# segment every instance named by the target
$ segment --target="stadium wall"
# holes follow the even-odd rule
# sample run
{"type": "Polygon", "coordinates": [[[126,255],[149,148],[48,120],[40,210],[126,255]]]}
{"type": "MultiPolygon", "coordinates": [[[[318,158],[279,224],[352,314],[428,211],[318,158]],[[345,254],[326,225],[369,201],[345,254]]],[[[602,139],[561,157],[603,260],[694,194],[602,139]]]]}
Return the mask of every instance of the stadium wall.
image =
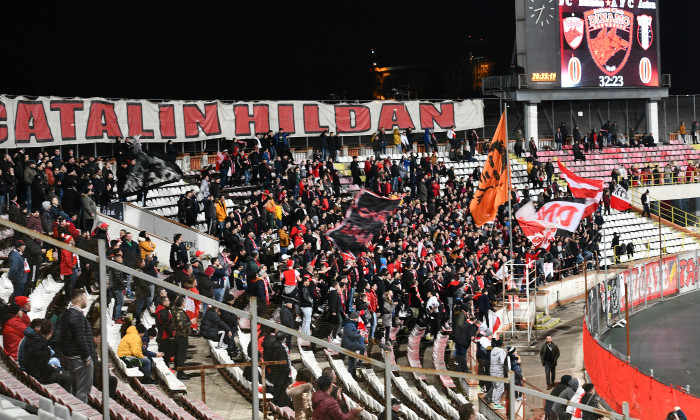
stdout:
{"type": "Polygon", "coordinates": [[[630,416],[644,420],[649,419],[663,419],[673,407],[680,406],[687,413],[700,413],[700,399],[694,397],[664,384],[642,373],[636,368],[619,359],[600,345],[593,337],[584,320],[583,337],[584,359],[586,371],[595,385],[596,391],[610,406],[615,412],[622,412],[622,400],[630,403],[630,416]]]}
{"type": "Polygon", "coordinates": [[[665,384],[641,372],[635,367],[626,362],[623,355],[616,355],[613,349],[607,349],[601,345],[597,339],[604,331],[624,318],[628,305],[630,314],[646,308],[648,302],[659,300],[664,296],[682,294],[698,290],[698,253],[694,251],[676,255],[667,256],[663,259],[660,268],[658,260],[651,261],[609,274],[608,278],[603,281],[590,284],[590,289],[587,295],[588,311],[584,318],[583,341],[585,369],[596,387],[596,391],[617,413],[622,410],[621,401],[629,401],[631,417],[642,419],[663,419],[674,406],[681,406],[686,413],[700,412],[700,399],[665,384]],[[625,284],[627,284],[627,296],[625,292],[625,284]]]}

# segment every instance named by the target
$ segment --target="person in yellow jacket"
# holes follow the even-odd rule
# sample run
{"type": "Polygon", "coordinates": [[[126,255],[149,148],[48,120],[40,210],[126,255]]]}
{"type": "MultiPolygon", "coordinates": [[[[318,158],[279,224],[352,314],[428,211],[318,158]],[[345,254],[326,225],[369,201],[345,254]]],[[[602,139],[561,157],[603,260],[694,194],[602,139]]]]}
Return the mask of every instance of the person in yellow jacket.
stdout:
{"type": "MultiPolygon", "coordinates": [[[[140,324],[137,326],[131,326],[127,328],[127,332],[121,340],[117,350],[117,356],[125,362],[127,366],[137,365],[144,376],[142,383],[153,383],[151,376],[151,361],[149,357],[145,357],[143,353],[143,343],[142,338],[146,331],[145,327],[140,324]]],[[[164,353],[155,353],[155,357],[162,357],[164,353]]]]}
{"type": "Polygon", "coordinates": [[[145,231],[141,231],[138,238],[141,257],[141,259],[145,260],[147,255],[153,255],[156,246],[151,240],[147,232],[145,231]]]}
{"type": "Polygon", "coordinates": [[[401,136],[400,132],[398,128],[394,128],[393,133],[393,141],[395,148],[396,152],[400,151],[401,143],[401,136]]]}
{"type": "Polygon", "coordinates": [[[274,214],[276,223],[278,228],[282,227],[283,210],[281,205],[277,204],[275,208],[275,212],[274,214]]]}
{"type": "Polygon", "coordinates": [[[216,217],[219,228],[219,237],[223,237],[224,226],[225,220],[227,216],[227,209],[225,200],[224,196],[220,196],[216,203],[216,217]]]}
{"type": "Polygon", "coordinates": [[[284,255],[288,252],[287,251],[290,244],[290,238],[286,226],[282,226],[278,231],[279,240],[280,246],[280,255],[284,255]]]}

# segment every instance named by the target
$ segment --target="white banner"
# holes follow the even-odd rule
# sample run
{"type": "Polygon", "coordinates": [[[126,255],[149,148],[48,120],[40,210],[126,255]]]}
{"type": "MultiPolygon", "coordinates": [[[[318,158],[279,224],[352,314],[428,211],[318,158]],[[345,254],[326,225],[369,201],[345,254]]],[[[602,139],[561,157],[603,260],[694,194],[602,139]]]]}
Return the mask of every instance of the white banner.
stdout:
{"type": "Polygon", "coordinates": [[[411,127],[417,134],[429,128],[437,132],[445,131],[454,125],[457,131],[484,127],[483,101],[479,99],[433,103],[418,101],[395,102],[388,101],[330,104],[307,101],[224,102],[220,101],[175,101],[155,102],[144,100],[108,100],[100,98],[76,98],[40,97],[33,99],[0,95],[0,148],[48,146],[63,144],[106,142],[121,137],[140,135],[143,142],[172,140],[178,142],[219,138],[251,138],[257,133],[283,130],[292,137],[316,137],[326,130],[343,135],[368,135],[384,127],[389,137],[394,127],[404,130],[411,127]]]}

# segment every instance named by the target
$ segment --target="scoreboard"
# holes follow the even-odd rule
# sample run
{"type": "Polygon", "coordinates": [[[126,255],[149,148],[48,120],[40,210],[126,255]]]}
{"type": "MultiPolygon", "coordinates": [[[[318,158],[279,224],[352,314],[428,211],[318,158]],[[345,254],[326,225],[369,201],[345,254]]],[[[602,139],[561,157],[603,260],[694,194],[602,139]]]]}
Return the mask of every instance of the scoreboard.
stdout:
{"type": "Polygon", "coordinates": [[[657,2],[647,1],[608,0],[602,1],[580,0],[561,0],[559,6],[560,63],[561,67],[561,88],[588,87],[659,87],[658,59],[659,51],[657,8],[657,2]]]}
{"type": "Polygon", "coordinates": [[[518,62],[528,73],[529,89],[624,88],[660,88],[660,73],[658,17],[659,0],[516,0],[516,23],[518,62]]]}

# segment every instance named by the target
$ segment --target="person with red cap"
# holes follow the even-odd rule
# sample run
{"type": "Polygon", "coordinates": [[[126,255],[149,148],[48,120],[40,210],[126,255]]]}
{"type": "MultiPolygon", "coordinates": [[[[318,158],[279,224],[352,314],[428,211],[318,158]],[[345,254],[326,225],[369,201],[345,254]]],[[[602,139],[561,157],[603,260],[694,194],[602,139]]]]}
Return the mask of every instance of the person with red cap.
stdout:
{"type": "Polygon", "coordinates": [[[108,224],[103,222],[98,227],[93,230],[92,237],[95,239],[103,239],[109,244],[110,240],[107,232],[108,226],[108,224]]]}
{"type": "Polygon", "coordinates": [[[15,298],[15,303],[20,306],[22,313],[21,319],[28,325],[31,321],[27,313],[31,311],[31,303],[29,298],[25,296],[19,296],[15,298]]]}
{"type": "MultiPolygon", "coordinates": [[[[61,249],[60,271],[60,275],[65,284],[64,288],[66,295],[70,295],[70,293],[75,287],[78,276],[80,275],[79,262],[78,255],[67,249],[61,249]]],[[[65,243],[72,246],[75,246],[75,242],[72,236],[69,236],[64,239],[65,243]]]]}
{"type": "Polygon", "coordinates": [[[14,359],[17,359],[17,354],[20,342],[24,337],[24,332],[29,325],[29,322],[25,322],[23,318],[24,314],[17,303],[11,303],[8,308],[6,317],[2,320],[3,349],[6,354],[14,359]]]}
{"type": "Polygon", "coordinates": [[[286,269],[282,273],[284,284],[284,296],[294,298],[298,298],[297,285],[300,280],[300,273],[295,269],[294,265],[294,261],[292,258],[288,258],[286,264],[286,269]]]}

